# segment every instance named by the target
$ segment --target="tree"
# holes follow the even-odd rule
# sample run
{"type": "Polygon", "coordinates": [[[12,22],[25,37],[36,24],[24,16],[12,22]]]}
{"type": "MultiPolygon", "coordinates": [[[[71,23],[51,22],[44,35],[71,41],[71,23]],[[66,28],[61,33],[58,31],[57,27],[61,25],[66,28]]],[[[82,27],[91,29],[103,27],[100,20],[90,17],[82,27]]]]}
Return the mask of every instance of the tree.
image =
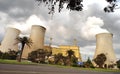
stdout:
{"type": "Polygon", "coordinates": [[[94,68],[94,67],[89,57],[88,58],[87,60],[84,64],[84,66],[88,68],[94,68]]]}
{"type": "Polygon", "coordinates": [[[13,50],[9,49],[9,52],[7,52],[9,55],[9,59],[11,60],[15,60],[17,56],[18,52],[13,50]]]}
{"type": "Polygon", "coordinates": [[[19,42],[22,44],[21,47],[18,58],[18,62],[21,62],[21,59],[24,48],[25,44],[30,47],[32,43],[31,39],[27,37],[20,37],[16,38],[18,41],[19,42]]]}
{"type": "Polygon", "coordinates": [[[64,57],[62,53],[57,53],[59,54],[54,55],[54,64],[63,65],[64,63],[64,57]]]}
{"type": "Polygon", "coordinates": [[[104,53],[100,53],[102,54],[96,55],[98,56],[94,59],[92,60],[101,68],[103,68],[103,65],[107,58],[106,57],[104,53]]]}
{"type": "Polygon", "coordinates": [[[120,60],[119,60],[115,63],[117,63],[117,66],[120,70],[120,60]]]}
{"type": "Polygon", "coordinates": [[[68,54],[66,58],[66,65],[74,66],[77,65],[78,59],[74,54],[74,51],[70,50],[68,50],[67,53],[68,54]]]}
{"type": "Polygon", "coordinates": [[[33,61],[31,62],[36,62],[36,60],[35,60],[37,57],[37,51],[32,51],[32,52],[28,54],[28,60],[33,61]]]}
{"type": "Polygon", "coordinates": [[[70,57],[74,56],[74,51],[70,50],[68,50],[67,53],[69,58],[72,58],[70,57]]]}
{"type": "Polygon", "coordinates": [[[45,57],[47,56],[46,52],[47,53],[44,49],[38,49],[34,51],[33,50],[30,54],[29,52],[28,59],[29,60],[33,62],[41,63],[45,63],[45,57]]]}
{"type": "Polygon", "coordinates": [[[45,63],[45,59],[46,53],[44,49],[38,49],[37,52],[37,56],[38,58],[37,59],[39,63],[45,63]]]}
{"type": "Polygon", "coordinates": [[[114,12],[114,11],[118,5],[117,4],[117,0],[106,0],[108,3],[109,1],[109,5],[104,8],[104,11],[107,12],[114,12]]]}
{"type": "MultiPolygon", "coordinates": [[[[38,4],[43,3],[47,6],[48,6],[49,12],[49,14],[54,14],[55,10],[55,5],[56,7],[58,2],[58,11],[61,12],[61,11],[64,7],[65,4],[67,4],[67,7],[66,8],[73,11],[82,11],[83,9],[83,4],[81,3],[85,0],[35,0],[38,2],[40,3],[38,4]]],[[[104,9],[105,12],[114,12],[114,11],[117,6],[117,0],[105,0],[111,5],[106,5],[106,7],[104,9]]]]}
{"type": "Polygon", "coordinates": [[[8,52],[4,52],[4,53],[0,51],[0,59],[6,59],[15,60],[17,56],[17,53],[19,52],[12,50],[10,48],[8,52]]]}
{"type": "Polygon", "coordinates": [[[3,54],[0,50],[0,60],[3,54]]]}
{"type": "Polygon", "coordinates": [[[50,10],[49,14],[53,14],[55,11],[55,6],[58,4],[56,3],[60,3],[57,5],[59,6],[58,11],[61,12],[61,11],[64,7],[64,4],[67,4],[67,9],[79,11],[81,11],[83,6],[82,3],[83,0],[35,0],[39,2],[39,3],[43,3],[48,6],[49,11],[50,10]]]}

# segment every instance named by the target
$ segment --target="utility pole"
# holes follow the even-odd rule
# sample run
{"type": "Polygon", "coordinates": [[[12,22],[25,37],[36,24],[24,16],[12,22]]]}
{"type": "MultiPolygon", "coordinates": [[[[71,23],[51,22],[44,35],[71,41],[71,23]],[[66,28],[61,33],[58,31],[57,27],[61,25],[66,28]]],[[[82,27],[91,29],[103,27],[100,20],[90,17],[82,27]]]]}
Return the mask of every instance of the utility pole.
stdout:
{"type": "Polygon", "coordinates": [[[50,37],[50,42],[49,46],[51,47],[52,43],[52,39],[54,39],[50,37]]]}
{"type": "Polygon", "coordinates": [[[74,39],[74,46],[77,46],[77,39],[74,39]]]}

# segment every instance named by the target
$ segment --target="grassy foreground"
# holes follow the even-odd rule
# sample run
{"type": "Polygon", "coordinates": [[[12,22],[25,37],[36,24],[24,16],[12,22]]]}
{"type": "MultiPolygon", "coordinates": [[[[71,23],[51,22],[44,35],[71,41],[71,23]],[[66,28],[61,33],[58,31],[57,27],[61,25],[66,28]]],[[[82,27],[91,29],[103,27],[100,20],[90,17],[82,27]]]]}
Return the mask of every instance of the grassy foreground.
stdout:
{"type": "Polygon", "coordinates": [[[3,64],[17,64],[30,65],[34,65],[38,63],[27,62],[29,61],[23,61],[19,62],[16,60],[12,60],[0,59],[0,63],[3,64]]]}
{"type": "MultiPolygon", "coordinates": [[[[77,67],[65,66],[57,65],[45,64],[38,64],[40,65],[46,66],[45,65],[58,67],[63,68],[71,68],[81,70],[92,71],[105,72],[120,72],[120,70],[111,69],[107,69],[95,68],[83,68],[77,67]]],[[[37,64],[39,63],[34,63],[26,61],[18,62],[16,61],[18,60],[12,60],[0,59],[0,63],[3,64],[15,64],[28,65],[39,65],[37,64]]]]}
{"type": "Polygon", "coordinates": [[[114,69],[108,69],[96,68],[86,68],[78,67],[66,66],[55,65],[51,65],[49,66],[54,66],[62,68],[69,68],[81,70],[89,71],[102,72],[120,72],[120,70],[114,69]]]}

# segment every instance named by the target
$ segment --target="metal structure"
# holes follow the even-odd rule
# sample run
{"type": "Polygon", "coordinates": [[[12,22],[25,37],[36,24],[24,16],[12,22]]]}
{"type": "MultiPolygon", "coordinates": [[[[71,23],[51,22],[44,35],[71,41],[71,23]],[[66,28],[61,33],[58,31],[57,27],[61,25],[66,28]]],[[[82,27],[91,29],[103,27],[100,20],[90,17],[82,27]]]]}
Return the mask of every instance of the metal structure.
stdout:
{"type": "Polygon", "coordinates": [[[101,34],[97,34],[96,37],[96,52],[95,50],[94,58],[98,57],[96,56],[102,53],[106,55],[107,60],[105,61],[105,65],[109,66],[110,65],[114,65],[116,62],[116,58],[115,53],[113,48],[113,44],[112,40],[113,34],[109,33],[99,33],[101,34]]]}
{"type": "Polygon", "coordinates": [[[28,53],[29,53],[38,49],[44,49],[44,39],[46,28],[42,26],[38,25],[33,25],[31,29],[30,39],[32,40],[32,45],[29,49],[26,45],[25,48],[25,50],[23,52],[23,58],[24,58],[28,57],[28,53]]]}
{"type": "Polygon", "coordinates": [[[10,50],[8,49],[13,50],[17,51],[18,49],[18,45],[15,43],[17,43],[17,39],[15,38],[19,37],[20,31],[20,30],[13,28],[9,28],[11,27],[7,28],[5,35],[1,43],[0,51],[1,50],[3,52],[8,52],[10,50]]]}

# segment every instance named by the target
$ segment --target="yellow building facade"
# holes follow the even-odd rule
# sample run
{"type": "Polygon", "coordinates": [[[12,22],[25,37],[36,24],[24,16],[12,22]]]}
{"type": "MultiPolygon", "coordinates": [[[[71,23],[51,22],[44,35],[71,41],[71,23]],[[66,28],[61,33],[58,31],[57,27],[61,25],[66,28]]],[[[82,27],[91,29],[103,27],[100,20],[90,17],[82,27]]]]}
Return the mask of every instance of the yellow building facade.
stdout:
{"type": "Polygon", "coordinates": [[[59,54],[57,53],[62,53],[64,55],[62,56],[67,56],[67,51],[70,50],[74,51],[75,56],[78,58],[78,61],[82,61],[82,58],[81,58],[79,46],[73,46],[61,45],[63,46],[53,47],[52,48],[52,55],[59,54]]]}

